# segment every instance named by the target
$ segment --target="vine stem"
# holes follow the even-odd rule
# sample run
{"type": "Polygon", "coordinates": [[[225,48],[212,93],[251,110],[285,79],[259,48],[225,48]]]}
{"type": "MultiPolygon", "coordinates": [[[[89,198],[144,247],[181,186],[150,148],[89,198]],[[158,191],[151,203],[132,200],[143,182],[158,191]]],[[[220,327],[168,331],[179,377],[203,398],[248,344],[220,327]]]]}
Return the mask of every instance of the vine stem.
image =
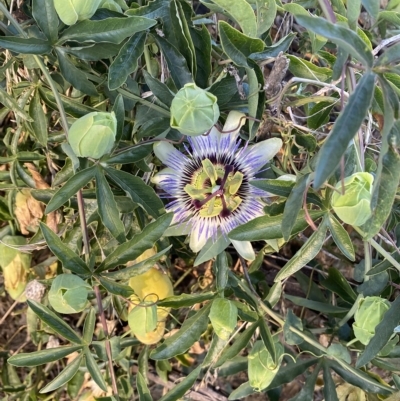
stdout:
{"type": "MultiPolygon", "coordinates": [[[[113,394],[119,400],[115,373],[114,371],[110,343],[108,339],[108,330],[101,299],[101,294],[97,284],[94,288],[100,317],[104,332],[107,338],[105,344],[108,361],[111,380],[112,384],[113,394]]],[[[67,139],[69,131],[67,119],[61,98],[47,68],[44,63],[41,57],[37,55],[33,55],[34,58],[43,75],[48,83],[55,98],[57,106],[58,107],[62,126],[67,139]]],[[[85,251],[85,258],[88,262],[90,255],[90,247],[88,229],[86,222],[83,198],[81,189],[77,192],[78,207],[85,251]]],[[[0,10],[15,28],[24,38],[28,38],[28,36],[4,5],[0,1],[0,10]]]]}
{"type": "Polygon", "coordinates": [[[98,306],[98,309],[104,333],[106,338],[105,342],[105,346],[109,367],[110,374],[112,385],[112,389],[114,397],[119,400],[117,384],[116,379],[114,372],[112,357],[111,346],[109,339],[109,335],[108,328],[103,307],[102,302],[101,295],[99,287],[95,284],[94,289],[98,306]]]}

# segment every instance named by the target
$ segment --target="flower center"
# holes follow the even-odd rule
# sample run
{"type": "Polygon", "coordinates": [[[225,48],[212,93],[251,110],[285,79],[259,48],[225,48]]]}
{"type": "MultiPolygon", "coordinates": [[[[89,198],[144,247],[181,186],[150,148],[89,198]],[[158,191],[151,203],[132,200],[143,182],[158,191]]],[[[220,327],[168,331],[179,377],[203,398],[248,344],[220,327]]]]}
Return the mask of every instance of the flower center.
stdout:
{"type": "Polygon", "coordinates": [[[201,217],[213,217],[217,216],[224,217],[228,217],[232,212],[238,208],[242,200],[238,194],[240,188],[243,180],[243,174],[238,171],[234,172],[234,166],[230,165],[214,164],[207,158],[201,161],[202,166],[193,175],[191,182],[184,187],[185,192],[192,198],[192,205],[198,210],[201,217]]]}

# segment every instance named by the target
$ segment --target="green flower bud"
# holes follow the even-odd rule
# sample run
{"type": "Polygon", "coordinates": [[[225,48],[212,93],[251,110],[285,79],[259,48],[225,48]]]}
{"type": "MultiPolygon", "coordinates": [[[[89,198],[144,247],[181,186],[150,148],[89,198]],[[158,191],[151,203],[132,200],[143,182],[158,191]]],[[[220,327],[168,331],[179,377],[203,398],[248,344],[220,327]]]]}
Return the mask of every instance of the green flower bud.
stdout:
{"type": "Polygon", "coordinates": [[[103,8],[122,13],[123,12],[120,6],[113,0],[102,0],[100,5],[99,8],[103,8]]]}
{"type": "Polygon", "coordinates": [[[371,296],[360,300],[356,311],[354,317],[353,329],[355,336],[362,344],[367,345],[375,333],[375,328],[382,320],[384,315],[389,309],[391,305],[389,301],[376,296],[371,296]]]}
{"type": "Polygon", "coordinates": [[[91,18],[96,11],[99,7],[101,0],[67,0],[54,0],[54,5],[57,13],[62,22],[67,25],[72,25],[79,21],[91,18]]]}
{"type": "Polygon", "coordinates": [[[341,195],[342,187],[342,182],[337,183],[336,188],[338,190],[333,193],[331,201],[332,208],[341,220],[346,223],[355,226],[360,226],[367,221],[371,214],[370,204],[372,195],[372,186],[374,178],[370,173],[362,172],[358,172],[344,179],[344,185],[345,193],[341,195]]]}
{"type": "Polygon", "coordinates": [[[283,346],[275,340],[275,347],[278,358],[278,364],[274,363],[271,356],[262,340],[255,342],[253,347],[248,356],[248,373],[250,386],[256,391],[261,391],[268,387],[274,378],[278,371],[283,357],[283,346]]]}
{"type": "Polygon", "coordinates": [[[48,296],[49,301],[52,307],[59,313],[68,314],[80,312],[87,306],[88,300],[87,302],[88,291],[91,290],[91,286],[89,285],[78,276],[71,274],[59,274],[53,281],[48,296]]]}
{"type": "Polygon", "coordinates": [[[0,243],[0,265],[3,271],[4,283],[5,288],[11,298],[20,302],[25,302],[26,298],[22,293],[24,292],[27,282],[31,261],[31,255],[20,251],[13,247],[17,247],[22,245],[26,245],[26,240],[24,237],[16,236],[4,236],[2,245],[0,243]]]}
{"type": "Polygon", "coordinates": [[[172,128],[176,129],[184,135],[195,136],[202,135],[212,128],[218,120],[220,114],[216,96],[198,87],[193,83],[188,83],[176,94],[172,102],[170,110],[171,114],[170,124],[172,128]]]}
{"type": "Polygon", "coordinates": [[[100,112],[92,112],[80,118],[73,123],[69,130],[68,141],[75,154],[79,157],[90,157],[96,159],[100,158],[111,151],[115,142],[117,123],[116,118],[114,113],[100,112]]]}

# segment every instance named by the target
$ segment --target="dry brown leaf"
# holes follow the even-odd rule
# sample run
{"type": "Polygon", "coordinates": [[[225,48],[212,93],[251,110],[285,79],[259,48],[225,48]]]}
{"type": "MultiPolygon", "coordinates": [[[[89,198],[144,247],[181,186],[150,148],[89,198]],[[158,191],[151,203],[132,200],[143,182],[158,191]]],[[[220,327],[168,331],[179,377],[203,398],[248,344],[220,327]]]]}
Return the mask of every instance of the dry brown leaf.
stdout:
{"type": "Polygon", "coordinates": [[[17,193],[15,197],[14,214],[19,224],[21,233],[24,235],[28,235],[32,232],[36,232],[39,224],[39,222],[43,215],[44,207],[42,203],[34,199],[31,194],[29,189],[23,189],[17,193]]]}
{"type": "MultiPolygon", "coordinates": [[[[35,185],[37,189],[46,189],[50,188],[49,184],[46,182],[38,171],[36,167],[33,163],[24,163],[24,166],[27,168],[35,182],[35,185]]],[[[57,224],[58,226],[59,220],[59,214],[55,211],[48,214],[46,219],[46,223],[49,228],[54,232],[57,233],[58,231],[57,224]]]]}

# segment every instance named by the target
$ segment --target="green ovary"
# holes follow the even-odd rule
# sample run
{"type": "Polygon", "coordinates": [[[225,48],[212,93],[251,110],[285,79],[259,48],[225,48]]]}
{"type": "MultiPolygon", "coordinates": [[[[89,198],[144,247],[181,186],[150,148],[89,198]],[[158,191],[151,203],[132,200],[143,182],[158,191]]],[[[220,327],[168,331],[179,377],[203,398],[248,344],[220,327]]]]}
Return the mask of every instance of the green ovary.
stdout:
{"type": "Polygon", "coordinates": [[[227,177],[224,184],[223,181],[225,174],[225,166],[220,164],[214,164],[208,159],[202,160],[202,167],[197,170],[192,176],[191,183],[186,185],[184,189],[187,194],[194,200],[199,201],[203,203],[199,209],[199,215],[202,217],[214,217],[220,215],[225,210],[232,212],[238,208],[243,200],[237,194],[241,186],[243,179],[243,174],[237,171],[236,173],[230,172],[227,177]],[[216,196],[210,196],[217,192],[216,196]]]}

